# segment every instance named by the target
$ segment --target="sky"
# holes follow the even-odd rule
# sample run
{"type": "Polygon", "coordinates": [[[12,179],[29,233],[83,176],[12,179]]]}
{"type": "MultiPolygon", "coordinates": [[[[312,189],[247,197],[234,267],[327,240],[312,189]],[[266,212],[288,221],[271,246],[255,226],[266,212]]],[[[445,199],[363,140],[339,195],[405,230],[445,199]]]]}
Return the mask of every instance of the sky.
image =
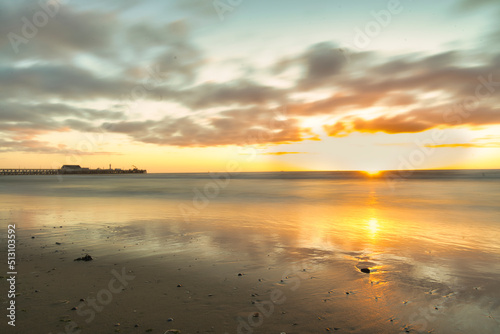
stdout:
{"type": "Polygon", "coordinates": [[[77,164],[92,168],[141,168],[153,172],[192,172],[223,171],[234,167],[241,171],[444,169],[451,168],[500,168],[500,2],[496,0],[446,0],[442,1],[380,0],[351,1],[343,0],[277,1],[251,0],[91,1],[51,0],[29,1],[0,0],[0,168],[58,168],[64,164],[77,164]]]}

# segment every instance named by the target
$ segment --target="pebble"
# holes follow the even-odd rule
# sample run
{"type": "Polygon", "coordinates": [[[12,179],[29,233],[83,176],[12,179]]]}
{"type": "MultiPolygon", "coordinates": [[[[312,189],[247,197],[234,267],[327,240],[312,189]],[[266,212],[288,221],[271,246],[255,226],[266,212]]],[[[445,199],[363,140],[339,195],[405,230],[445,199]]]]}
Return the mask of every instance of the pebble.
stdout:
{"type": "Polygon", "coordinates": [[[243,276],[243,274],[242,273],[238,273],[238,276],[243,276]]]}
{"type": "Polygon", "coordinates": [[[178,284],[177,287],[182,287],[182,285],[180,284],[178,284]]]}
{"type": "Polygon", "coordinates": [[[70,310],[78,310],[78,307],[74,307],[70,310]]]}
{"type": "Polygon", "coordinates": [[[175,320],[173,318],[169,318],[168,317],[167,322],[171,322],[175,320]]]}
{"type": "Polygon", "coordinates": [[[83,257],[81,257],[74,260],[75,261],[90,261],[94,259],[88,254],[87,254],[83,257]]]}
{"type": "Polygon", "coordinates": [[[361,268],[360,271],[364,273],[369,273],[372,271],[368,268],[361,268]]]}

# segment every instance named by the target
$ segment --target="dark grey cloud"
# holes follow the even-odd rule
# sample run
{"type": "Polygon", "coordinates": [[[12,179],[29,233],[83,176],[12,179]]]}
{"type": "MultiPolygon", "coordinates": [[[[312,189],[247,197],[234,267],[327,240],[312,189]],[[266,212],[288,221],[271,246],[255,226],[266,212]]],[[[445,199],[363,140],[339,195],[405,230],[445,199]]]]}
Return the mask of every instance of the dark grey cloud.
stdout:
{"type": "Polygon", "coordinates": [[[172,37],[168,45],[156,59],[156,66],[161,69],[161,71],[167,75],[166,81],[170,84],[182,85],[193,83],[197,76],[197,73],[205,62],[203,53],[189,41],[189,29],[184,21],[179,21],[169,24],[169,30],[171,31],[172,37]]]}
{"type": "Polygon", "coordinates": [[[339,74],[343,67],[347,64],[348,60],[342,49],[331,43],[321,43],[314,45],[307,51],[303,57],[303,61],[305,62],[305,74],[298,86],[305,89],[313,88],[322,84],[329,83],[338,74],[339,74]]]}
{"type": "Polygon", "coordinates": [[[10,2],[2,1],[0,5],[0,46],[3,51],[0,54],[0,58],[17,60],[26,59],[68,59],[76,54],[87,53],[102,57],[109,57],[116,54],[116,50],[113,37],[119,24],[113,13],[90,11],[83,12],[74,10],[71,6],[64,1],[56,2],[40,1],[28,1],[10,2]]]}
{"type": "Polygon", "coordinates": [[[270,102],[279,102],[286,98],[287,91],[260,84],[244,79],[223,83],[208,83],[202,84],[187,90],[180,91],[178,97],[183,104],[193,109],[201,109],[213,107],[236,105],[244,106],[245,105],[261,105],[270,102]]]}
{"type": "MultiPolygon", "coordinates": [[[[0,67],[0,96],[4,98],[30,98],[35,96],[39,99],[57,98],[80,101],[102,98],[115,99],[125,103],[141,99],[162,99],[181,104],[193,109],[233,105],[254,105],[281,100],[287,95],[285,91],[262,85],[246,80],[242,80],[225,83],[206,83],[188,89],[176,90],[164,85],[168,78],[153,78],[151,82],[139,80],[135,82],[115,77],[101,77],[90,71],[73,66],[35,65],[25,68],[0,67]]],[[[160,72],[160,75],[168,77],[169,72],[160,72]]],[[[185,75],[190,76],[190,72],[186,69],[185,75]]],[[[178,68],[179,72],[183,68],[178,68]]]]}
{"type": "Polygon", "coordinates": [[[173,95],[171,90],[161,85],[162,78],[152,78],[146,81],[140,80],[134,81],[121,77],[102,76],[89,70],[74,66],[50,65],[41,65],[37,64],[29,67],[0,67],[0,97],[6,98],[33,99],[43,99],[58,98],[66,100],[89,101],[99,98],[105,98],[117,100],[134,100],[161,95],[167,97],[173,95]]]}
{"type": "Polygon", "coordinates": [[[271,69],[272,73],[279,74],[291,67],[298,66],[302,69],[303,74],[298,83],[298,88],[302,90],[306,90],[318,87],[318,86],[332,84],[335,78],[349,62],[348,55],[345,50],[330,42],[324,42],[315,44],[308,48],[302,55],[287,57],[278,61],[271,69]]]}
{"type": "Polygon", "coordinates": [[[48,103],[32,104],[22,103],[0,102],[0,119],[4,122],[13,122],[30,121],[34,123],[38,123],[43,120],[52,119],[53,117],[82,118],[90,120],[103,119],[121,119],[125,117],[123,113],[118,111],[104,110],[98,110],[86,108],[78,108],[60,103],[48,103]]]}

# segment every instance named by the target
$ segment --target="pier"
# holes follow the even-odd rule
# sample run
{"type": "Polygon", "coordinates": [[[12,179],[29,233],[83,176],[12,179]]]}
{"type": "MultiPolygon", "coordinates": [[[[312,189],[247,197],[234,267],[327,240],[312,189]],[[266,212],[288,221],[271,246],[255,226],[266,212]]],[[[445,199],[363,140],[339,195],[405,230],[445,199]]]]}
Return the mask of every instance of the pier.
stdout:
{"type": "Polygon", "coordinates": [[[136,169],[138,168],[124,170],[122,169],[95,169],[83,168],[77,165],[66,165],[59,169],[0,169],[0,175],[67,175],[82,174],[86,175],[109,174],[143,174],[147,173],[147,170],[136,169]]]}

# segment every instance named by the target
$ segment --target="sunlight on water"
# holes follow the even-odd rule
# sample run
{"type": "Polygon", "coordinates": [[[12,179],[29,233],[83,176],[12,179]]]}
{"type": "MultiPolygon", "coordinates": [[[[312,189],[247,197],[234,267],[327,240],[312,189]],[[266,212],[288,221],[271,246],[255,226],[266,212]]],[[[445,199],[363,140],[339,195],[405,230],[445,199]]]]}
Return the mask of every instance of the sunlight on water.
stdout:
{"type": "Polygon", "coordinates": [[[370,218],[370,219],[367,226],[368,230],[370,233],[372,239],[376,239],[378,230],[379,228],[379,223],[377,218],[370,218]]]}

